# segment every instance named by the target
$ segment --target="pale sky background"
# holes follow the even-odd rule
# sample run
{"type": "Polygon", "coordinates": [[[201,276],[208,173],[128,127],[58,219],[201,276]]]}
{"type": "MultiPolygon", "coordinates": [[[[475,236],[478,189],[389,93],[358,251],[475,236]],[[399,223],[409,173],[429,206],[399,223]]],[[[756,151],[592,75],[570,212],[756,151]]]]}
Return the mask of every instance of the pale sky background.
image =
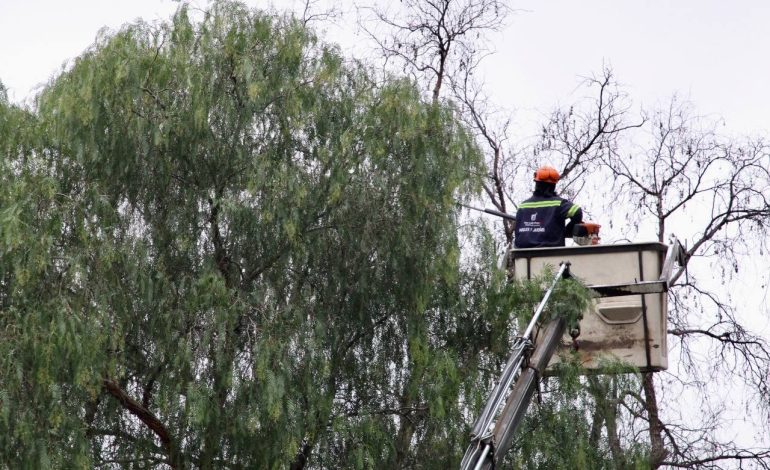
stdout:
{"type": "MultiPolygon", "coordinates": [[[[492,37],[497,53],[486,60],[484,71],[485,91],[499,107],[513,113],[518,125],[530,125],[558,105],[570,105],[586,92],[578,87],[581,77],[600,72],[608,64],[638,110],[665,104],[674,93],[694,103],[697,114],[724,118],[726,133],[770,136],[770,0],[646,0],[624,1],[602,0],[511,0],[512,13],[505,30],[492,37]]],[[[14,103],[30,100],[37,88],[55,74],[65,62],[77,56],[92,43],[101,27],[116,28],[139,17],[149,21],[167,19],[180,4],[169,0],[100,1],[96,0],[0,0],[0,77],[14,103]]],[[[361,40],[355,36],[353,0],[322,0],[340,6],[344,16],[338,20],[339,27],[327,26],[330,38],[341,42],[344,50],[360,50],[361,40]]],[[[756,331],[768,331],[768,319],[757,317],[767,311],[767,286],[761,294],[754,290],[748,311],[757,313],[749,320],[756,331]]],[[[297,0],[248,1],[251,6],[272,6],[280,10],[298,4],[297,0]]],[[[753,259],[762,278],[767,275],[767,255],[753,259]]],[[[205,7],[207,0],[198,0],[191,3],[205,7]]]]}
{"type": "Polygon", "coordinates": [[[667,101],[673,92],[691,100],[700,114],[723,116],[730,129],[740,133],[767,132],[770,127],[770,60],[770,2],[762,0],[726,1],[715,0],[557,1],[540,2],[530,0],[513,3],[514,7],[529,11],[515,15],[502,41],[508,49],[500,48],[499,73],[488,79],[496,88],[509,85],[516,101],[526,106],[543,107],[565,99],[576,84],[576,76],[600,71],[603,63],[609,64],[634,101],[648,108],[667,101]]]}
{"type": "MultiPolygon", "coordinates": [[[[767,134],[770,127],[770,88],[767,84],[770,73],[770,2],[763,0],[657,0],[616,1],[608,0],[511,0],[512,14],[504,31],[493,37],[497,54],[487,59],[485,79],[488,94],[502,107],[522,117],[545,113],[558,104],[568,104],[578,97],[580,77],[601,71],[603,65],[610,65],[636,105],[648,108],[666,102],[674,92],[694,102],[699,114],[724,117],[728,130],[740,134],[767,134]]],[[[0,0],[0,77],[13,101],[20,102],[32,96],[36,86],[47,81],[60,67],[63,62],[76,56],[92,43],[100,27],[116,28],[139,17],[149,20],[166,19],[180,3],[168,0],[103,1],[95,0],[0,0]]],[[[330,36],[348,46],[355,41],[351,27],[341,33],[329,26],[330,36]]],[[[297,0],[249,1],[252,6],[272,5],[279,9],[296,6],[297,0]]],[[[350,0],[330,2],[341,7],[345,16],[338,22],[354,21],[350,0]]],[[[198,0],[193,4],[206,5],[206,0],[198,0]]]]}

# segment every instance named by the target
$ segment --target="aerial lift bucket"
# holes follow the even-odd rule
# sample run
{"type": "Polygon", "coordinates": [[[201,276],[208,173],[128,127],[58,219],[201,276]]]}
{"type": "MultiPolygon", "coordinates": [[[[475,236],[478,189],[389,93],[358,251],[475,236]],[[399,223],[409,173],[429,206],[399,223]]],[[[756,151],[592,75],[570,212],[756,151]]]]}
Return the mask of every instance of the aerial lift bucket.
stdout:
{"type": "Polygon", "coordinates": [[[560,354],[576,351],[584,368],[589,371],[599,372],[610,362],[626,365],[644,372],[665,370],[668,366],[667,347],[667,293],[672,263],[665,263],[681,249],[677,241],[673,251],[665,244],[654,242],[545,248],[519,249],[511,251],[514,278],[529,279],[540,274],[547,266],[556,267],[563,261],[570,261],[572,274],[592,289],[596,296],[580,322],[580,333],[576,342],[566,335],[562,340],[556,355],[551,359],[551,365],[558,363],[560,354]]]}

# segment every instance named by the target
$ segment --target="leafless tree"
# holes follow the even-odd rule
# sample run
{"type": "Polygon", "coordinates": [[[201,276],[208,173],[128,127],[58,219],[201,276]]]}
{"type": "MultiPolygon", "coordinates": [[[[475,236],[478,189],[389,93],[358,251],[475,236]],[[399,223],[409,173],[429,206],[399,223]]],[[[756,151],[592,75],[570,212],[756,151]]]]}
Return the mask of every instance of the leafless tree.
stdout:
{"type": "MultiPolygon", "coordinates": [[[[428,1],[410,0],[386,8],[378,6],[361,8],[370,14],[361,23],[387,60],[394,59],[423,83],[429,83],[433,100],[438,100],[446,83],[450,84],[449,97],[459,104],[463,118],[476,133],[479,144],[486,154],[488,164],[483,187],[489,202],[498,210],[506,213],[515,211],[516,204],[513,200],[515,175],[523,170],[530,171],[543,157],[560,167],[564,180],[563,191],[575,190],[582,176],[601,155],[615,147],[617,138],[627,130],[642,124],[627,122],[629,106],[625,95],[618,86],[610,69],[605,67],[601,75],[588,77],[584,82],[585,88],[595,91],[595,96],[580,104],[580,108],[558,109],[551,114],[536,144],[514,148],[509,137],[510,118],[494,106],[484,91],[477,72],[486,51],[485,34],[500,28],[504,22],[508,7],[496,0],[444,0],[428,1]]],[[[509,244],[513,241],[513,224],[508,221],[503,224],[504,241],[509,244]]]]}
{"type": "Polygon", "coordinates": [[[327,8],[323,8],[320,0],[302,0],[299,7],[295,8],[295,11],[298,16],[305,25],[320,23],[331,22],[340,17],[341,11],[338,7],[334,6],[327,8]]]}
{"type": "MultiPolygon", "coordinates": [[[[632,153],[612,149],[600,157],[617,182],[612,194],[624,194],[639,219],[650,218],[655,221],[658,240],[663,242],[669,227],[678,225],[687,231],[687,256],[691,268],[698,273],[716,269],[723,277],[738,273],[742,254],[766,251],[770,224],[770,158],[767,145],[761,140],[741,140],[719,136],[716,123],[693,116],[689,105],[674,98],[667,109],[653,113],[649,122],[646,145],[632,153]]],[[[770,348],[767,341],[744,328],[734,307],[719,293],[704,285],[696,275],[681,277],[670,293],[669,334],[677,341],[686,371],[696,377],[695,384],[702,384],[726,377],[740,378],[761,404],[769,386],[770,348]],[[706,347],[712,362],[706,365],[696,350],[706,347]]],[[[716,466],[727,460],[751,461],[762,469],[770,466],[770,449],[742,449],[730,440],[722,442],[708,433],[719,428],[719,410],[712,410],[706,422],[694,429],[664,423],[652,373],[643,378],[644,396],[654,466],[697,468],[716,466]]]]}
{"type": "Polygon", "coordinates": [[[627,96],[615,79],[613,72],[609,67],[605,67],[601,74],[584,78],[583,87],[592,91],[594,95],[566,109],[557,109],[551,113],[547,121],[542,127],[540,138],[533,148],[532,154],[537,159],[546,159],[558,165],[563,182],[560,186],[562,192],[578,192],[587,174],[594,170],[603,157],[617,151],[619,137],[630,130],[641,127],[644,123],[644,119],[630,122],[630,104],[627,96]]]}
{"type": "Polygon", "coordinates": [[[432,97],[434,101],[438,100],[447,77],[477,64],[486,51],[482,36],[501,27],[508,11],[506,3],[499,0],[403,0],[399,2],[384,2],[370,6],[362,6],[361,26],[375,42],[386,59],[398,61],[407,72],[413,74],[419,81],[431,83],[432,97]]]}
{"type": "MultiPolygon", "coordinates": [[[[482,186],[489,202],[499,211],[507,213],[516,206],[511,196],[515,176],[523,161],[518,152],[511,143],[508,132],[511,122],[510,117],[500,117],[506,115],[495,107],[484,93],[475,76],[476,65],[464,69],[460,75],[450,77],[452,93],[455,100],[459,103],[462,117],[469,127],[474,130],[481,149],[485,152],[487,164],[486,171],[482,179],[482,186]]],[[[503,222],[503,231],[506,244],[510,245],[513,241],[514,224],[506,218],[503,222]]]]}

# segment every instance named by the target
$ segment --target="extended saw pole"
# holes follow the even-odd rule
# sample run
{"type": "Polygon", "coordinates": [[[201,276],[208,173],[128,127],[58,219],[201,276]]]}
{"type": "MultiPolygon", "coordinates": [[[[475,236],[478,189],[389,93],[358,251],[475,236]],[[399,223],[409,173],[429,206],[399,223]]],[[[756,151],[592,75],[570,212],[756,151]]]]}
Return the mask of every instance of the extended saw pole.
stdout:
{"type": "Polygon", "coordinates": [[[463,207],[473,210],[501,217],[505,219],[510,220],[515,222],[516,218],[513,215],[493,209],[481,208],[457,202],[457,204],[463,207]]]}

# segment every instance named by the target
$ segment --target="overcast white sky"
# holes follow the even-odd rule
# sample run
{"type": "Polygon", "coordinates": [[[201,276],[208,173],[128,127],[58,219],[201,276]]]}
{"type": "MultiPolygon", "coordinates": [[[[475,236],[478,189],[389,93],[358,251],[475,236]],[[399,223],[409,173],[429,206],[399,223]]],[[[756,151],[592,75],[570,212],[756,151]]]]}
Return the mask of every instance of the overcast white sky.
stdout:
{"type": "MultiPolygon", "coordinates": [[[[503,108],[527,115],[536,110],[544,113],[557,104],[567,104],[576,98],[579,76],[601,71],[603,64],[610,64],[636,104],[649,107],[665,102],[675,92],[694,102],[699,113],[724,117],[729,129],[737,133],[766,133],[770,126],[770,60],[770,2],[762,0],[725,1],[721,0],[638,0],[631,2],[604,0],[547,0],[510,0],[515,11],[505,31],[495,37],[496,55],[488,59],[487,90],[503,108]]],[[[13,101],[19,102],[31,96],[36,86],[44,82],[67,60],[76,56],[88,46],[102,27],[115,28],[140,16],[148,20],[168,18],[180,3],[169,0],[102,1],[96,0],[0,0],[0,77],[13,101]]],[[[296,0],[276,0],[270,3],[277,8],[286,8],[296,4],[296,0]]],[[[266,6],[268,1],[248,0],[247,4],[266,6]]],[[[346,19],[352,21],[353,12],[348,10],[346,19]]],[[[351,35],[334,35],[348,41],[351,35]]],[[[336,5],[351,4],[346,0],[339,0],[336,5]]],[[[198,5],[205,5],[207,0],[195,0],[198,5]]]]}
{"type": "Polygon", "coordinates": [[[767,59],[770,46],[770,2],[760,0],[728,1],[712,0],[560,1],[517,0],[513,6],[530,11],[515,15],[503,42],[508,47],[498,61],[501,73],[488,79],[496,88],[505,86],[505,76],[511,76],[510,86],[516,90],[516,101],[527,106],[540,106],[564,99],[575,85],[576,76],[600,71],[603,63],[611,64],[618,80],[623,83],[634,101],[647,107],[666,101],[675,92],[693,101],[699,113],[723,116],[730,128],[737,132],[766,132],[770,127],[770,63],[767,59]]]}

